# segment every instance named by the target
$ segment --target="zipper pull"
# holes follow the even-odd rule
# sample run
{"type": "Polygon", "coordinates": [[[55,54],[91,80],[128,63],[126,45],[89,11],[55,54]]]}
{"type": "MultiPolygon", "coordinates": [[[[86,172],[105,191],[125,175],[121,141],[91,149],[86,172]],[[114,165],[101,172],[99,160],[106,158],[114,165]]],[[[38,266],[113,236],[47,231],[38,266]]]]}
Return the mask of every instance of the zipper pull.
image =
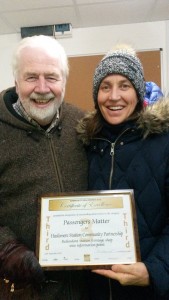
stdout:
{"type": "Polygon", "coordinates": [[[110,155],[113,156],[114,156],[114,151],[115,143],[111,143],[111,148],[110,155]]]}

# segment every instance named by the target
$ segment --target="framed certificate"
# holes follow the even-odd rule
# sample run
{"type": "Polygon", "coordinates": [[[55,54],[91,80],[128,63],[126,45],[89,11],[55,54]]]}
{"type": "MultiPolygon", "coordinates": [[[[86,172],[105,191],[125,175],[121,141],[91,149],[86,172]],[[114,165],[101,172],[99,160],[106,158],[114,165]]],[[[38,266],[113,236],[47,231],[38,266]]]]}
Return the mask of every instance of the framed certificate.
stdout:
{"type": "Polygon", "coordinates": [[[39,260],[40,265],[45,269],[49,270],[66,269],[76,269],[87,268],[92,269],[100,267],[107,268],[114,264],[131,264],[140,261],[140,256],[135,208],[134,201],[133,190],[111,190],[107,191],[99,191],[80,193],[74,193],[50,195],[42,196],[39,200],[39,211],[37,229],[37,249],[36,254],[39,260]]]}

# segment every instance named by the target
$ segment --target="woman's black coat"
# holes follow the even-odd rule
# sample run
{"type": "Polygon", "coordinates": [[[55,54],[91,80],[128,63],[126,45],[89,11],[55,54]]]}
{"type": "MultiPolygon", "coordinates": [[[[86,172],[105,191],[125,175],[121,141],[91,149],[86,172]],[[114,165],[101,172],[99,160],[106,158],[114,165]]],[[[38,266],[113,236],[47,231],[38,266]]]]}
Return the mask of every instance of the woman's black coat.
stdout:
{"type": "Polygon", "coordinates": [[[155,104],[151,107],[147,107],[145,111],[141,113],[138,120],[127,122],[119,126],[113,126],[105,124],[99,135],[89,140],[86,128],[86,122],[94,116],[92,114],[81,123],[79,127],[81,138],[86,146],[89,162],[89,190],[131,189],[133,189],[135,201],[141,253],[141,258],[148,270],[150,276],[151,286],[147,288],[139,287],[124,287],[112,280],[109,281],[109,287],[106,279],[98,275],[89,275],[89,284],[91,287],[91,299],[104,300],[109,298],[110,288],[111,286],[112,299],[118,300],[125,299],[169,299],[169,100],[162,100],[155,104]]]}

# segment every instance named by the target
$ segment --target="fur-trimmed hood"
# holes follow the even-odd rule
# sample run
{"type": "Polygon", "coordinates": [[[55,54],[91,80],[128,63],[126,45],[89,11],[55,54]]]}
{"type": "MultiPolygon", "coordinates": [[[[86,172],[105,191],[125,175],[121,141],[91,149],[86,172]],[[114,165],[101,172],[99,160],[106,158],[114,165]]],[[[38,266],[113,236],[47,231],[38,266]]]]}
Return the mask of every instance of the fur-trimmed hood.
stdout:
{"type": "MultiPolygon", "coordinates": [[[[150,105],[143,109],[140,113],[136,122],[137,125],[140,130],[142,130],[144,139],[145,138],[152,134],[159,134],[167,132],[169,132],[169,98],[162,98],[152,105],[150,105]]],[[[96,111],[94,111],[89,113],[78,123],[77,130],[80,139],[81,139],[84,144],[88,144],[90,139],[90,138],[87,131],[87,125],[94,117],[96,113],[96,111]]]]}

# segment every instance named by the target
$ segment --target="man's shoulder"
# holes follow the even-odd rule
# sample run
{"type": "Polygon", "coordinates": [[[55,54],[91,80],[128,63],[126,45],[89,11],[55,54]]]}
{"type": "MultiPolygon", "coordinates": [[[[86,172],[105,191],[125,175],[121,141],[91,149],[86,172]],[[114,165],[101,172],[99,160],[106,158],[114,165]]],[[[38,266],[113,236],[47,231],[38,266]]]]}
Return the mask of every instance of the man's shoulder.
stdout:
{"type": "Polygon", "coordinates": [[[81,108],[70,103],[64,102],[63,105],[63,111],[69,115],[73,115],[77,118],[81,117],[79,118],[81,118],[85,115],[85,111],[81,109],[81,108]]]}

